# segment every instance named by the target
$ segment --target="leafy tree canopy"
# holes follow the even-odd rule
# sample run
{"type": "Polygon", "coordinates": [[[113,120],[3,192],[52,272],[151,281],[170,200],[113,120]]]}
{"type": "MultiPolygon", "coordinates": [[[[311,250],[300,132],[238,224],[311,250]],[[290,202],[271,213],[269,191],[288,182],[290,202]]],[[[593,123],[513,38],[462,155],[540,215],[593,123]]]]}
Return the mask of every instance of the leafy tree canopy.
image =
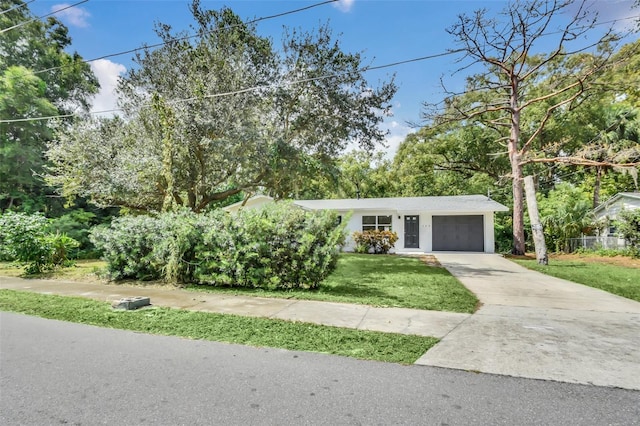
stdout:
{"type": "MultiPolygon", "coordinates": [[[[90,68],[77,53],[70,54],[66,50],[71,43],[67,28],[59,21],[52,17],[43,22],[35,18],[22,0],[0,0],[0,10],[7,12],[0,14],[0,27],[8,30],[0,32],[0,120],[10,120],[35,118],[88,110],[91,96],[97,92],[99,85],[90,68]],[[12,29],[13,25],[21,25],[12,29]]],[[[37,210],[46,208],[48,204],[46,197],[48,191],[40,176],[43,167],[45,144],[53,135],[46,120],[0,122],[0,210],[11,208],[20,208],[24,210],[37,210]]]]}
{"type": "Polygon", "coordinates": [[[73,131],[62,133],[49,148],[49,157],[53,164],[49,178],[67,196],[86,196],[99,205],[124,206],[139,210],[169,210],[177,206],[185,206],[196,212],[238,193],[262,189],[277,197],[287,197],[297,192],[307,177],[324,173],[350,141],[368,150],[385,137],[378,125],[389,111],[389,103],[396,89],[392,81],[375,88],[363,77],[361,55],[343,52],[327,25],[312,33],[295,30],[286,30],[282,49],[276,49],[270,39],[260,36],[253,25],[244,23],[231,9],[205,10],[197,0],[191,6],[195,38],[185,39],[183,33],[174,33],[168,24],[158,24],[155,31],[166,44],[157,50],[147,49],[135,57],[138,65],[120,81],[118,92],[125,118],[88,121],[77,124],[73,131]]]}
{"type": "MultiPolygon", "coordinates": [[[[577,47],[575,40],[586,40],[586,35],[596,27],[597,16],[589,12],[586,1],[576,2],[575,12],[569,10],[572,0],[513,0],[497,18],[489,16],[486,10],[479,10],[475,14],[459,16],[458,22],[447,30],[461,49],[461,72],[477,65],[482,71],[467,78],[467,87],[463,93],[450,92],[442,105],[429,105],[425,115],[430,125],[439,127],[455,125],[480,127],[484,131],[494,131],[494,141],[504,144],[502,151],[509,159],[513,202],[513,254],[523,254],[525,249],[523,179],[526,173],[539,172],[543,164],[593,164],[582,155],[567,156],[564,150],[564,140],[557,138],[552,125],[556,117],[583,105],[591,95],[601,93],[600,78],[616,65],[629,62],[631,50],[618,57],[613,56],[619,37],[613,30],[607,31],[593,43],[585,42],[577,47]],[[554,39],[552,48],[540,53],[540,39],[548,40],[554,39]],[[558,18],[567,14],[569,19],[558,18]]],[[[617,159],[607,158],[599,163],[612,165],[617,159]]]]}

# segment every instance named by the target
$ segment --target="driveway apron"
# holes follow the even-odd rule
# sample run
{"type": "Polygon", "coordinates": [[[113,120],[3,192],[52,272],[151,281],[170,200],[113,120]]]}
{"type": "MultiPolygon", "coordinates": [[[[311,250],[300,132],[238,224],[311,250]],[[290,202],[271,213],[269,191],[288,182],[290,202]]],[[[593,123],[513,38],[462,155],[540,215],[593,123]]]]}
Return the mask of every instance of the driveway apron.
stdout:
{"type": "Polygon", "coordinates": [[[640,303],[585,286],[531,271],[495,254],[457,253],[435,253],[439,262],[476,295],[482,304],[480,309],[445,336],[440,343],[418,360],[417,364],[539,379],[625,388],[640,390],[640,303]]]}

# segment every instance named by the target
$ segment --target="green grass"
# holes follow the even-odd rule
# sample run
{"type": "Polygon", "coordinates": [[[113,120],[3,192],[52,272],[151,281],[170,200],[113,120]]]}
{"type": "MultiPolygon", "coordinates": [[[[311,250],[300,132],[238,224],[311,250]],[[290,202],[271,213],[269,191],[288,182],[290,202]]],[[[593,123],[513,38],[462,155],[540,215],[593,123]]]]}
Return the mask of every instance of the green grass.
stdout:
{"type": "Polygon", "coordinates": [[[106,262],[100,260],[91,259],[87,260],[76,260],[74,266],[62,268],[56,268],[55,270],[33,275],[26,275],[23,267],[11,262],[0,262],[0,275],[30,278],[47,279],[83,280],[91,279],[95,280],[98,274],[102,272],[106,267],[106,262]]]}
{"type": "MultiPolygon", "coordinates": [[[[298,290],[276,291],[271,290],[193,285],[187,287],[196,291],[266,297],[286,298],[364,304],[381,307],[398,307],[468,313],[474,313],[478,302],[477,298],[444,268],[429,266],[417,258],[388,255],[341,254],[339,260],[337,269],[315,290],[298,290]]],[[[78,261],[76,267],[59,269],[50,273],[40,274],[31,278],[45,278],[79,280],[97,280],[96,273],[106,266],[103,261],[78,261]]],[[[0,275],[21,276],[23,271],[6,263],[0,263],[0,275]]],[[[138,283],[139,285],[162,284],[158,282],[138,283]]],[[[128,280],[126,284],[137,284],[128,280]]]]}
{"type": "Polygon", "coordinates": [[[382,307],[398,307],[468,313],[474,313],[478,299],[444,268],[429,266],[419,259],[392,255],[341,254],[337,269],[315,290],[268,291],[259,289],[248,289],[194,285],[188,287],[193,290],[267,297],[273,297],[364,304],[382,307]]]}
{"type": "Polygon", "coordinates": [[[640,269],[607,264],[578,261],[570,261],[554,259],[550,259],[550,265],[546,266],[540,265],[535,260],[511,259],[513,261],[530,269],[549,275],[603,290],[620,296],[640,302],[640,269]]]}
{"type": "Polygon", "coordinates": [[[316,352],[346,356],[362,359],[408,364],[413,363],[439,340],[435,338],[356,330],[287,321],[161,308],[147,308],[135,311],[124,311],[114,310],[106,303],[81,298],[39,294],[9,290],[0,290],[0,310],[16,312],[46,318],[147,333],[241,344],[259,347],[273,347],[294,350],[316,352]]]}

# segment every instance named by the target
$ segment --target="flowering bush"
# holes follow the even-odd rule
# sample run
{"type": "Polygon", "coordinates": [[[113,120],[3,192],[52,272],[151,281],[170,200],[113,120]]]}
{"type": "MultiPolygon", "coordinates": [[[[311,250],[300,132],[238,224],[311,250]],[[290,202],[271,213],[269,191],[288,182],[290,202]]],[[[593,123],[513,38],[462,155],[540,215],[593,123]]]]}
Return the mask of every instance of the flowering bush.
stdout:
{"type": "Polygon", "coordinates": [[[393,248],[398,239],[398,235],[394,231],[380,230],[370,230],[368,231],[357,231],[353,233],[353,238],[356,245],[355,251],[359,253],[368,253],[372,252],[376,254],[387,254],[391,248],[393,248]]]}

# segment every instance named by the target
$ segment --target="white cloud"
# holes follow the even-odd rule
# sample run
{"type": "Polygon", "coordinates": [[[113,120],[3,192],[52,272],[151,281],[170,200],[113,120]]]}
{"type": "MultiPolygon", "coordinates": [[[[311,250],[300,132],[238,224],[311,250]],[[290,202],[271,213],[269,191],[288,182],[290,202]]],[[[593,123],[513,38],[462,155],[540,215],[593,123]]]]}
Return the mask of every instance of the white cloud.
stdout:
{"type": "Polygon", "coordinates": [[[75,6],[71,8],[69,3],[62,3],[51,6],[51,12],[58,12],[54,14],[63,21],[69,25],[82,28],[85,28],[89,26],[87,19],[91,16],[89,12],[82,8],[75,6]]]}
{"type": "Polygon", "coordinates": [[[355,0],[338,0],[337,2],[333,3],[333,6],[339,9],[340,11],[345,12],[349,12],[351,9],[355,0]]]}
{"type": "MultiPolygon", "coordinates": [[[[117,108],[117,99],[115,89],[120,75],[127,71],[124,65],[110,61],[106,59],[100,59],[95,61],[91,62],[91,68],[98,79],[101,87],[99,93],[94,97],[91,112],[107,111],[117,108]]],[[[114,113],[109,113],[104,115],[110,116],[114,113]]]]}
{"type": "MultiPolygon", "coordinates": [[[[591,0],[586,3],[585,9],[589,12],[598,14],[598,21],[604,23],[613,24],[614,29],[618,31],[627,31],[635,27],[637,20],[637,16],[640,11],[638,8],[634,8],[635,0],[591,0]]],[[[570,12],[576,13],[581,3],[579,2],[570,3],[570,12]]],[[[608,26],[604,24],[604,29],[608,26]]]]}
{"type": "Polygon", "coordinates": [[[402,124],[394,120],[385,124],[385,128],[386,126],[389,132],[385,139],[386,148],[377,150],[384,152],[384,157],[387,159],[392,160],[401,144],[409,134],[414,133],[417,129],[406,124],[402,124]]]}

